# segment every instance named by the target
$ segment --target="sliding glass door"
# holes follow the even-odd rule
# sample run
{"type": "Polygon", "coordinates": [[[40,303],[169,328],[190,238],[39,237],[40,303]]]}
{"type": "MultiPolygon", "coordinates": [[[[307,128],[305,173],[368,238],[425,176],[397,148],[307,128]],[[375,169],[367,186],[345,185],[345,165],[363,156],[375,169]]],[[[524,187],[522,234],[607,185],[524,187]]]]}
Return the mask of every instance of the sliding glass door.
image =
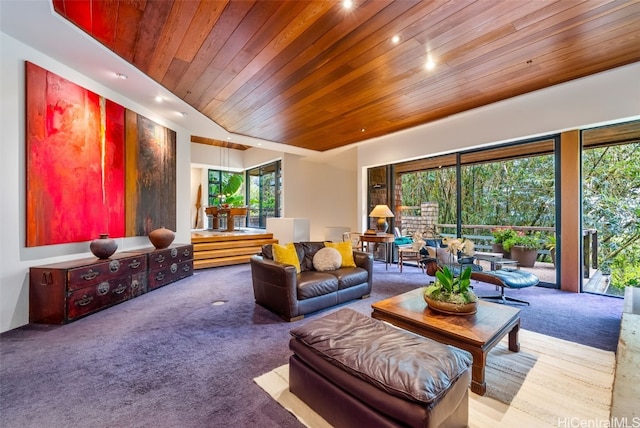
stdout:
{"type": "MultiPolygon", "coordinates": [[[[417,231],[429,233],[441,237],[461,236],[474,240],[476,251],[494,253],[494,237],[492,233],[495,229],[509,228],[528,239],[533,255],[526,264],[518,259],[519,268],[532,270],[541,279],[541,284],[556,288],[557,276],[555,265],[556,183],[555,148],[558,143],[558,137],[548,137],[542,139],[414,161],[394,165],[395,177],[395,221],[404,234],[410,235],[417,231]]],[[[512,260],[509,255],[503,255],[506,264],[512,260]]],[[[522,243],[511,243],[516,247],[522,243]]]]}

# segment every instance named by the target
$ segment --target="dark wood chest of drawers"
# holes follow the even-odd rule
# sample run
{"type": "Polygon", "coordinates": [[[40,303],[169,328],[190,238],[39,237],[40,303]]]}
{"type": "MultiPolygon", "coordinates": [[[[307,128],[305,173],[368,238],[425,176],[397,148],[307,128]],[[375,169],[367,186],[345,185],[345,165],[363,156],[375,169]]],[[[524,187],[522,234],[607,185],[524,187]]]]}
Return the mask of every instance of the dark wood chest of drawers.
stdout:
{"type": "Polygon", "coordinates": [[[173,245],[166,249],[158,250],[153,248],[117,253],[105,260],[89,258],[34,267],[30,268],[30,323],[62,324],[66,323],[168,284],[193,274],[193,246],[189,245],[173,245]]]}
{"type": "Polygon", "coordinates": [[[183,245],[177,244],[165,249],[158,250],[154,248],[140,250],[149,257],[147,261],[148,267],[148,289],[152,290],[192,275],[193,273],[193,244],[183,245]]]}
{"type": "Polygon", "coordinates": [[[35,267],[30,268],[30,322],[60,324],[71,321],[141,294],[147,292],[147,258],[142,254],[121,253],[104,260],[89,258],[35,267]]]}

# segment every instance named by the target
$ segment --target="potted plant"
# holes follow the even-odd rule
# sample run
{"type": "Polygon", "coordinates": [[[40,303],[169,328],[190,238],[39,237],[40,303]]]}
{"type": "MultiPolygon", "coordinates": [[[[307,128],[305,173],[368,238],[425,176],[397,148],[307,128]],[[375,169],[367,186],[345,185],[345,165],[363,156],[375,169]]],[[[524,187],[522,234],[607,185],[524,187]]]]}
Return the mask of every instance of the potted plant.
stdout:
{"type": "Polygon", "coordinates": [[[516,236],[516,231],[511,228],[506,227],[504,228],[499,227],[497,228],[492,228],[491,232],[494,238],[494,242],[492,244],[492,252],[497,253],[502,253],[505,258],[510,258],[509,251],[504,249],[504,242],[507,240],[516,236]]]}
{"type": "Polygon", "coordinates": [[[549,250],[551,259],[555,269],[556,265],[556,236],[555,234],[547,237],[547,240],[545,245],[548,250],[549,250]]]}
{"type": "Polygon", "coordinates": [[[519,232],[513,237],[505,240],[503,244],[505,251],[509,251],[511,256],[510,258],[517,261],[521,267],[533,267],[537,257],[537,250],[540,244],[540,238],[538,234],[533,235],[529,235],[519,232]]]}
{"type": "Polygon", "coordinates": [[[464,268],[459,277],[454,276],[453,272],[446,266],[444,266],[435,273],[436,279],[432,285],[425,287],[423,294],[424,299],[431,309],[448,314],[461,315],[474,314],[477,310],[477,297],[470,288],[471,267],[464,268]]]}

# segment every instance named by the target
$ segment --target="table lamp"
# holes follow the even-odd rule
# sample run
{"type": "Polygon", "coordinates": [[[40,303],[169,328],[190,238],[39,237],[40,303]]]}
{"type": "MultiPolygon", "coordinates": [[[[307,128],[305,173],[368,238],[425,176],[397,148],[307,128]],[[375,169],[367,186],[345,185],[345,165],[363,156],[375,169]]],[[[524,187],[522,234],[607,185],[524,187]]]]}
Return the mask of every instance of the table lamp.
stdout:
{"type": "Polygon", "coordinates": [[[386,220],[387,217],[394,217],[393,213],[387,205],[376,205],[369,215],[369,217],[376,217],[378,218],[376,226],[377,232],[382,233],[386,233],[388,228],[388,224],[386,220]]]}

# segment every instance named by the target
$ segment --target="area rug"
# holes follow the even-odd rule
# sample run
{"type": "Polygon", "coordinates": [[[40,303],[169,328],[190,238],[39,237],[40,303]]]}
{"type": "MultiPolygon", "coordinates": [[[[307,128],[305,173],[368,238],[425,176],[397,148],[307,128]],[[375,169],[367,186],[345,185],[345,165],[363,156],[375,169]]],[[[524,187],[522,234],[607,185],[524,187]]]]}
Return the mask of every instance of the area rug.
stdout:
{"type": "MultiPolygon", "coordinates": [[[[517,353],[509,351],[506,337],[488,355],[486,373],[487,393],[483,396],[470,393],[469,427],[511,427],[572,426],[576,421],[593,424],[603,423],[609,419],[615,361],[614,353],[527,331],[520,330],[521,351],[517,353]]],[[[253,380],[281,405],[297,417],[302,424],[311,428],[331,427],[328,423],[288,390],[288,365],[284,365],[253,380]]]]}

